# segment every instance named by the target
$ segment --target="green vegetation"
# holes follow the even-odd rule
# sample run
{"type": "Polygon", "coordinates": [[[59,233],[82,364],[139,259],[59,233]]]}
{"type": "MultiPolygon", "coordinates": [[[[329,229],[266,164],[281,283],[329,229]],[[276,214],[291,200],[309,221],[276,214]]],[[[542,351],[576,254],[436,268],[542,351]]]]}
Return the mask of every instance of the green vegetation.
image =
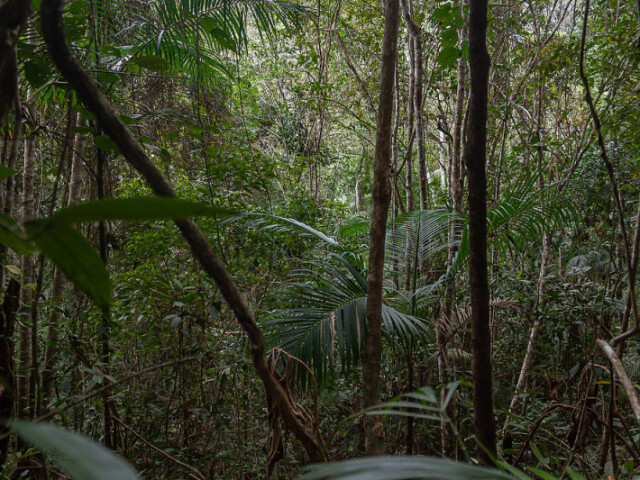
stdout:
{"type": "Polygon", "coordinates": [[[0,478],[316,479],[557,479],[634,478],[640,474],[640,321],[636,299],[640,228],[640,65],[638,5],[604,0],[526,1],[449,0],[372,2],[249,0],[0,0],[0,419],[0,478]]]}

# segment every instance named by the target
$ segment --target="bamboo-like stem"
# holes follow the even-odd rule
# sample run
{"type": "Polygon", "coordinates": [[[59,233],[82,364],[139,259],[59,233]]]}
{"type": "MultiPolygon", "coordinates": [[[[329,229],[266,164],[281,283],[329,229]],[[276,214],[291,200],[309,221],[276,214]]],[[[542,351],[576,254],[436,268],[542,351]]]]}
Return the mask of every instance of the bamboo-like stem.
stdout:
{"type": "Polygon", "coordinates": [[[634,417],[640,426],[640,402],[639,400],[632,382],[626,373],[620,359],[609,343],[601,339],[597,339],[596,342],[610,362],[617,376],[620,380],[629,400],[629,402],[634,413],[634,417]]]}

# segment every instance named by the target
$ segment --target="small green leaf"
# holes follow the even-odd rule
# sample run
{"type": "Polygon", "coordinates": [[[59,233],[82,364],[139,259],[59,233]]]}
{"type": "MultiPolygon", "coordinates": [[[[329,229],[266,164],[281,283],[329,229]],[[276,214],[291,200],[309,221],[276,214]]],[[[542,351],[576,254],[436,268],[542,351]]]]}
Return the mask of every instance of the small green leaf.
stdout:
{"type": "Polygon", "coordinates": [[[528,471],[529,470],[537,476],[543,480],[557,480],[557,478],[550,474],[544,471],[534,467],[528,467],[528,471]]]}
{"type": "Polygon", "coordinates": [[[453,66],[461,55],[461,50],[454,46],[445,46],[440,52],[438,56],[438,62],[442,68],[445,68],[453,66]]]}
{"type": "Polygon", "coordinates": [[[16,275],[22,275],[22,271],[18,266],[10,264],[5,264],[7,265],[3,265],[3,269],[4,267],[8,272],[13,274],[16,275]]]}
{"type": "Polygon", "coordinates": [[[545,468],[549,468],[549,463],[547,459],[543,456],[535,443],[531,441],[530,443],[529,441],[529,446],[535,456],[545,468]]]}
{"type": "Polygon", "coordinates": [[[118,147],[116,143],[111,140],[108,136],[104,135],[99,135],[94,137],[94,142],[97,148],[108,154],[119,154],[120,152],[118,147]]]}
{"type": "Polygon", "coordinates": [[[571,467],[567,467],[566,470],[567,473],[571,479],[572,480],[587,480],[585,479],[587,478],[571,468],[571,467]]]}
{"type": "Polygon", "coordinates": [[[25,228],[28,234],[32,236],[37,248],[55,264],[61,268],[72,282],[87,293],[96,303],[101,308],[107,308],[111,300],[111,288],[106,268],[98,253],[91,243],[73,228],[63,223],[52,223],[46,220],[35,220],[26,223],[25,228]]]}
{"type": "Polygon", "coordinates": [[[120,457],[110,450],[94,441],[84,436],[47,423],[35,423],[13,420],[7,423],[16,433],[52,458],[62,470],[75,480],[139,480],[139,477],[134,469],[120,457]]]}
{"type": "Polygon", "coordinates": [[[134,64],[140,67],[157,72],[165,72],[169,68],[169,64],[167,60],[160,56],[156,55],[142,55],[132,58],[129,62],[129,64],[134,64]]]}
{"type": "Polygon", "coordinates": [[[18,173],[18,170],[12,168],[5,165],[0,165],[0,180],[8,178],[18,173]]]}
{"type": "Polygon", "coordinates": [[[154,197],[141,197],[137,198],[117,198],[86,202],[58,210],[51,218],[43,221],[58,224],[71,224],[109,220],[127,220],[131,221],[154,220],[187,218],[194,216],[222,216],[231,214],[232,210],[207,205],[176,198],[154,197]]]}
{"type": "Polygon", "coordinates": [[[51,70],[47,68],[39,61],[30,60],[25,63],[24,68],[24,72],[26,80],[35,88],[38,88],[45,84],[51,77],[51,70]]]}

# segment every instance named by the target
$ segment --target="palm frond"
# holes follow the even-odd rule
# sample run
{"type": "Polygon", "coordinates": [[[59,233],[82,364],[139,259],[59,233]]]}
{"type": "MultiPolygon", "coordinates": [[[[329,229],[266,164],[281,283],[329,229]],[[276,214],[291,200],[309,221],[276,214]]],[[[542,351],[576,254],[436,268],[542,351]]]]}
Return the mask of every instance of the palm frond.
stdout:
{"type": "Polygon", "coordinates": [[[535,177],[531,177],[528,181],[521,182],[506,191],[500,202],[489,209],[487,217],[487,231],[489,242],[503,251],[509,251],[512,255],[527,250],[532,242],[536,242],[541,239],[545,231],[560,230],[572,225],[577,219],[577,208],[569,193],[565,191],[558,193],[555,185],[550,185],[541,189],[537,186],[535,177]]]}
{"type": "Polygon", "coordinates": [[[450,210],[440,209],[436,210],[429,210],[409,212],[397,217],[389,230],[387,241],[387,261],[400,266],[408,257],[412,259],[417,258],[417,262],[424,262],[437,253],[445,251],[449,248],[449,241],[448,234],[452,224],[459,225],[458,232],[462,231],[463,217],[450,210]]]}
{"type": "Polygon", "coordinates": [[[598,249],[587,253],[574,256],[566,263],[566,271],[567,275],[574,276],[584,275],[590,272],[593,272],[602,276],[617,270],[615,262],[612,262],[608,252],[603,249],[598,249]]]}
{"type": "Polygon", "coordinates": [[[441,404],[438,396],[434,390],[428,386],[423,387],[414,392],[406,393],[395,398],[388,402],[382,403],[364,412],[368,415],[397,416],[411,417],[419,419],[439,421],[448,420],[443,415],[460,382],[453,382],[447,386],[447,392],[445,396],[445,401],[441,404]]]}
{"type": "MultiPolygon", "coordinates": [[[[468,226],[464,217],[447,210],[409,212],[399,217],[391,231],[388,243],[387,258],[395,272],[407,268],[407,263],[412,262],[413,275],[418,275],[416,268],[453,245],[455,249],[455,255],[448,263],[442,262],[442,274],[429,284],[419,286],[413,293],[420,307],[429,300],[431,294],[449,282],[467,261],[469,248],[468,226]],[[449,238],[450,231],[455,232],[453,238],[449,238]]],[[[502,200],[489,209],[487,216],[488,241],[502,253],[516,254],[529,251],[531,245],[540,241],[544,231],[559,230],[572,226],[578,219],[578,211],[575,203],[571,201],[571,193],[566,191],[558,193],[554,184],[540,190],[536,184],[534,176],[527,181],[520,182],[504,194],[502,200]]]]}
{"type": "Polygon", "coordinates": [[[224,51],[238,52],[248,44],[248,30],[247,19],[252,18],[259,35],[275,35],[279,24],[289,29],[299,26],[307,13],[306,8],[293,3],[277,0],[183,0],[179,2],[172,0],[160,0],[146,3],[152,14],[126,32],[134,35],[135,41],[131,54],[134,58],[138,56],[157,56],[165,59],[171,72],[188,72],[190,76],[228,75],[229,71],[222,55],[224,51]]]}
{"type": "MultiPolygon", "coordinates": [[[[320,381],[334,371],[336,364],[346,370],[357,364],[364,346],[366,323],[366,309],[367,283],[363,260],[352,254],[331,254],[329,261],[306,262],[307,267],[295,273],[297,280],[276,294],[271,300],[277,307],[264,322],[267,339],[270,345],[277,346],[307,363],[320,381]]],[[[426,327],[423,320],[400,311],[388,305],[383,305],[382,314],[385,335],[406,340],[410,337],[418,334],[426,327]]]]}
{"type": "Polygon", "coordinates": [[[255,228],[265,232],[272,232],[289,235],[293,234],[300,235],[321,241],[324,245],[329,247],[336,251],[343,252],[348,252],[335,239],[303,222],[293,219],[269,214],[255,213],[245,213],[230,217],[222,222],[226,224],[238,222],[243,222],[247,228],[255,228]]]}
{"type": "Polygon", "coordinates": [[[356,237],[360,237],[368,234],[371,224],[370,219],[363,217],[355,217],[350,219],[339,227],[338,231],[338,235],[343,239],[347,239],[356,237]]]}

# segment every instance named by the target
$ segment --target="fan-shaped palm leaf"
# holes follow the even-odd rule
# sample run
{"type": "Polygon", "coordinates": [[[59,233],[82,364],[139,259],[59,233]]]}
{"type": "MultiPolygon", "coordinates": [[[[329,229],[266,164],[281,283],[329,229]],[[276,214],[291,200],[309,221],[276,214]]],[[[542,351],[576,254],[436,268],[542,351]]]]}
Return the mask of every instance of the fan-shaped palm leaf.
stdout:
{"type": "Polygon", "coordinates": [[[615,272],[617,268],[614,261],[612,263],[609,253],[603,249],[598,249],[587,253],[574,256],[567,262],[566,271],[568,275],[583,275],[589,272],[593,272],[599,275],[605,275],[612,272],[615,272]]]}

